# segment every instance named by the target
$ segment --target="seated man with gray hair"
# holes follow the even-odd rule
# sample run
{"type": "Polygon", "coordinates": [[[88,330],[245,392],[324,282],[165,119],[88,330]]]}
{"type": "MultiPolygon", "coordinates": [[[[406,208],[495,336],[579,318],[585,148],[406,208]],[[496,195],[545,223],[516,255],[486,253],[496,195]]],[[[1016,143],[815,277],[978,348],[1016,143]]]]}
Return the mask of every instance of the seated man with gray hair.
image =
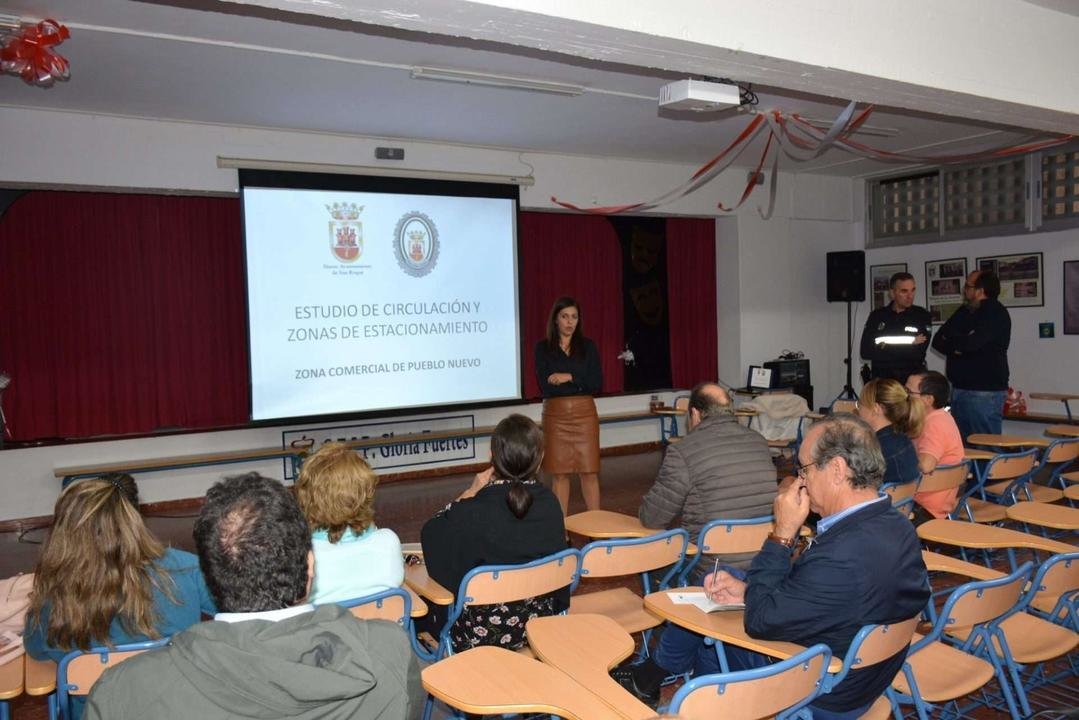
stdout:
{"type": "Polygon", "coordinates": [[[201,567],[219,611],[212,622],[200,623],[174,636],[167,647],[142,653],[108,670],[91,690],[85,719],[164,718],[187,716],[208,720],[232,718],[296,719],[337,718],[404,720],[418,715],[423,702],[417,663],[403,629],[389,621],[360,621],[339,605],[307,605],[314,565],[310,529],[292,493],[279,482],[251,473],[226,479],[212,486],[193,529],[201,567]]]}
{"type": "MultiPolygon", "coordinates": [[[[886,466],[874,431],[854,415],[840,414],[825,419],[811,426],[799,450],[797,476],[784,479],[774,504],[775,528],[743,579],[723,570],[705,579],[705,588],[717,603],[745,603],[745,630],[751,637],[809,645],[824,642],[838,658],[845,654],[858,630],[866,624],[896,624],[923,611],[931,594],[919,542],[911,523],[891,506],[890,499],[878,492],[886,466]],[[820,514],[815,541],[796,558],[793,552],[802,526],[811,510],[820,514]]],[[[815,720],[843,720],[860,717],[891,682],[906,658],[907,648],[875,665],[855,669],[829,694],[821,696],[810,706],[815,720]]],[[[757,654],[729,647],[726,653],[732,670],[760,666],[770,661],[757,654]]],[[[718,668],[713,648],[700,648],[697,671],[716,672],[718,668]]]]}

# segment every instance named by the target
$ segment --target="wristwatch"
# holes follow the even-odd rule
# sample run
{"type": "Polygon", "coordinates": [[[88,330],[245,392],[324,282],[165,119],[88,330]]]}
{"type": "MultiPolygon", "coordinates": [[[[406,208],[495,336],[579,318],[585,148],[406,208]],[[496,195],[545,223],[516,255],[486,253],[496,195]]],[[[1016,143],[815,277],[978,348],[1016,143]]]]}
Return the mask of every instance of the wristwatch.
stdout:
{"type": "Polygon", "coordinates": [[[784,546],[790,549],[794,548],[798,537],[786,538],[782,537],[773,532],[768,534],[767,540],[771,541],[784,546]]]}

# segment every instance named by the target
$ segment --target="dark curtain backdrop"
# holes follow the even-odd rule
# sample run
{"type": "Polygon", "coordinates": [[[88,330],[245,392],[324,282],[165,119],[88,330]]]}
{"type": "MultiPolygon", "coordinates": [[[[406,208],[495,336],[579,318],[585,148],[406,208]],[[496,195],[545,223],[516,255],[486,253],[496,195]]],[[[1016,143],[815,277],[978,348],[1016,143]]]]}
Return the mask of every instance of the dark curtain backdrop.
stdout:
{"type": "Polygon", "coordinates": [[[4,328],[0,335],[0,368],[9,371],[14,381],[5,392],[4,409],[16,440],[147,432],[170,427],[207,427],[243,423],[247,417],[247,368],[242,245],[238,199],[62,192],[28,192],[9,206],[0,223],[0,294],[4,328]]]}
{"type": "MultiPolygon", "coordinates": [[[[31,191],[15,199],[0,218],[0,304],[4,319],[0,335],[0,369],[12,374],[13,384],[4,392],[3,407],[16,441],[150,432],[175,427],[194,429],[243,424],[247,418],[248,372],[240,208],[237,199],[122,194],[31,191]]],[[[604,217],[522,212],[519,221],[522,319],[522,360],[526,398],[538,397],[532,348],[544,335],[548,311],[558,295],[571,294],[580,302],[585,333],[599,345],[606,393],[623,390],[623,364],[617,357],[623,346],[622,260],[618,239],[610,222],[604,217]]],[[[671,219],[667,221],[671,361],[674,387],[687,387],[700,379],[716,377],[714,222],[671,219]]]]}
{"type": "Polygon", "coordinates": [[[672,385],[676,388],[690,388],[698,382],[706,380],[714,381],[718,378],[715,247],[716,237],[715,221],[710,219],[668,218],[666,222],[667,234],[667,265],[672,385]]]}
{"type": "Polygon", "coordinates": [[[671,387],[671,383],[666,256],[666,220],[660,217],[632,217],[609,218],[620,239],[622,254],[623,314],[625,342],[634,354],[634,363],[624,369],[625,391],[644,391],[671,387]]]}
{"type": "Polygon", "coordinates": [[[613,228],[605,217],[532,212],[521,212],[518,227],[521,275],[522,333],[522,368],[526,398],[540,397],[535,374],[534,347],[545,335],[548,315],[555,299],[563,295],[573,296],[580,305],[584,334],[598,345],[604,378],[603,392],[620,392],[623,388],[623,363],[616,358],[623,348],[623,320],[620,245],[613,228]]]}

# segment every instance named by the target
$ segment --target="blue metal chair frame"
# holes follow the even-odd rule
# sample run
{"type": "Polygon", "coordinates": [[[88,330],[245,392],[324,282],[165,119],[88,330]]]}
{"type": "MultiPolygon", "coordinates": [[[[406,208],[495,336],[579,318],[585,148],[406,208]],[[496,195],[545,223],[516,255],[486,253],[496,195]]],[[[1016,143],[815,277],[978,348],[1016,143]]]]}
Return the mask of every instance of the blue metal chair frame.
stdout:
{"type": "MultiPolygon", "coordinates": [[[[434,655],[435,661],[454,653],[450,636],[451,628],[469,603],[474,601],[467,593],[469,584],[475,577],[485,574],[491,574],[496,581],[500,574],[505,572],[530,569],[550,563],[562,564],[570,560],[576,565],[570,585],[571,589],[576,586],[579,579],[580,555],[576,549],[567,549],[523,564],[511,565],[487,565],[474,568],[464,575],[460,583],[454,602],[449,608],[446,621],[439,635],[439,645],[434,655]]],[[[423,714],[423,720],[429,720],[434,706],[434,698],[428,693],[423,714]]]]}
{"type": "Polygon", "coordinates": [[[71,713],[70,701],[72,692],[81,688],[68,682],[67,674],[70,663],[77,658],[84,655],[98,655],[102,663],[107,663],[110,653],[148,650],[167,646],[172,637],[165,637],[160,639],[119,645],[112,648],[106,647],[94,647],[87,651],[75,650],[66,654],[60,661],[57,668],[56,701],[49,706],[49,714],[50,720],[56,720],[60,717],[71,718],[71,713]]]}
{"type": "MultiPolygon", "coordinates": [[[[888,483],[881,486],[879,491],[883,495],[888,495],[887,490],[913,485],[916,493],[918,484],[921,480],[921,473],[918,478],[912,481],[888,483]]],[[[901,512],[908,513],[912,512],[915,503],[913,495],[905,500],[897,502],[893,502],[893,507],[901,512]]]]}
{"type": "Polygon", "coordinates": [[[435,654],[431,652],[420,643],[416,635],[414,623],[411,613],[412,609],[412,599],[408,592],[400,588],[392,588],[384,591],[336,603],[342,607],[351,608],[369,604],[373,604],[381,608],[390,597],[399,597],[403,599],[403,615],[395,621],[406,631],[414,653],[420,658],[428,662],[432,662],[436,659],[435,654]]]}
{"type": "MultiPolygon", "coordinates": [[[[1017,501],[1016,494],[1031,478],[1041,466],[1040,459],[1035,463],[1030,471],[1011,480],[1008,486],[1002,494],[989,497],[993,493],[987,493],[985,487],[993,467],[1003,461],[1014,458],[1033,457],[1037,458],[1039,452],[1036,448],[1016,453],[1003,453],[999,454],[986,464],[981,473],[977,475],[977,483],[961,496],[958,507],[965,507],[965,501],[976,494],[980,500],[991,502],[997,502],[1003,505],[1013,504],[1017,501]]],[[[968,519],[973,520],[971,512],[967,509],[968,519]]]]}
{"type": "MultiPolygon", "coordinates": [[[[956,622],[952,614],[957,603],[966,595],[974,593],[980,597],[986,590],[1007,585],[1029,577],[1034,566],[1028,561],[1010,574],[998,579],[965,583],[954,590],[946,601],[930,632],[912,645],[902,670],[911,691],[911,695],[904,695],[891,687],[885,692],[895,709],[900,703],[913,704],[920,720],[929,720],[925,701],[921,698],[909,659],[924,647],[934,642],[945,641],[957,646],[963,651],[984,659],[992,665],[1010,714],[1014,718],[1020,717],[1014,696],[1001,658],[992,650],[991,635],[988,626],[999,618],[974,626],[966,640],[961,643],[952,642],[944,633],[945,629],[956,622]]],[[[1000,617],[1007,617],[1016,608],[1024,603],[1021,595],[1018,602],[1000,617]]],[[[955,700],[957,715],[961,715],[955,700]]]]}
{"type": "Polygon", "coordinates": [[[683,703],[689,695],[704,688],[714,687],[717,694],[723,694],[729,685],[754,681],[774,676],[799,666],[808,673],[810,661],[819,656],[823,658],[816,682],[816,690],[794,705],[776,713],[776,720],[782,720],[793,717],[812,717],[800,712],[820,695],[824,688],[825,677],[831,658],[831,651],[826,645],[818,643],[790,658],[764,667],[732,672],[723,672],[694,678],[686,682],[674,695],[667,711],[668,714],[677,715],[683,703]]]}
{"type": "Polygon", "coordinates": [[[710,521],[703,526],[698,534],[697,541],[697,554],[689,561],[684,566],[678,580],[679,586],[687,586],[689,575],[700,562],[703,555],[717,553],[717,549],[706,543],[705,540],[709,532],[716,527],[726,527],[729,534],[733,528],[745,526],[767,524],[771,526],[774,522],[774,516],[768,515],[751,518],[739,519],[715,519],[710,521]]]}
{"type": "Polygon", "coordinates": [[[467,595],[468,585],[476,577],[482,574],[491,574],[496,581],[500,574],[507,571],[522,570],[538,567],[548,563],[556,563],[560,565],[570,559],[577,564],[577,569],[570,587],[575,587],[579,577],[580,557],[579,552],[575,549],[570,548],[527,563],[516,565],[487,565],[474,568],[465,575],[461,582],[454,602],[450,607],[445,625],[439,635],[439,647],[437,653],[438,658],[451,654],[453,650],[450,638],[450,630],[465,608],[474,599],[467,595]]]}
{"type": "MultiPolygon", "coordinates": [[[[688,532],[680,527],[641,538],[609,539],[590,542],[579,550],[580,560],[580,569],[576,580],[570,591],[575,591],[588,572],[584,565],[587,554],[598,552],[614,553],[615,548],[644,545],[661,541],[671,544],[677,539],[681,539],[681,549],[678,555],[678,559],[660,579],[655,590],[667,590],[672,580],[684,564],[689,540],[688,532]]],[[[641,648],[638,654],[639,660],[648,657],[652,628],[643,631],[641,648]]],[[[643,595],[652,593],[652,579],[650,573],[660,568],[640,572],[643,595]]]]}
{"type": "MultiPolygon", "coordinates": [[[[829,693],[845,679],[850,671],[863,664],[863,660],[859,655],[863,644],[868,636],[879,629],[886,634],[895,625],[871,624],[862,627],[855,636],[844,657],[842,667],[838,673],[825,675],[823,694],[829,693]]],[[[897,710],[897,702],[885,692],[885,696],[888,700],[894,715],[897,710]]]]}

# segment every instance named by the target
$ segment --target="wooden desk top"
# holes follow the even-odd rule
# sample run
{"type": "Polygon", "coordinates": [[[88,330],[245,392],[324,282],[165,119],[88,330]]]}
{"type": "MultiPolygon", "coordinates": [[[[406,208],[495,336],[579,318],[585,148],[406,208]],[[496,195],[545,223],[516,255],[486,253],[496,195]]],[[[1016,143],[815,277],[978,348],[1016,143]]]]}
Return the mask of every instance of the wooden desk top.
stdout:
{"type": "Polygon", "coordinates": [[[1047,400],[1062,401],[1079,399],[1079,395],[1072,394],[1048,393],[1032,392],[1028,394],[1031,399],[1047,400]]]}
{"type": "MultiPolygon", "coordinates": [[[[692,605],[674,604],[670,597],[669,592],[703,592],[703,587],[686,587],[671,591],[660,591],[649,594],[644,599],[645,608],[658,616],[699,634],[714,638],[723,642],[780,659],[786,659],[804,650],[804,646],[787,642],[762,640],[749,637],[744,628],[744,611],[729,611],[706,613],[692,605]]],[[[838,672],[842,666],[842,658],[833,658],[829,667],[829,672],[838,672]]]]}
{"type": "Polygon", "coordinates": [[[634,642],[631,636],[611,618],[601,615],[583,613],[533,618],[527,625],[528,642],[537,658],[563,672],[598,696],[615,711],[627,718],[642,720],[655,717],[655,711],[640,701],[610,677],[608,671],[633,653],[634,642]]]}
{"type": "Polygon", "coordinates": [[[992,460],[997,454],[990,451],[970,448],[964,448],[964,460],[992,460]]]}
{"type": "Polygon", "coordinates": [[[1016,447],[1046,447],[1051,442],[1043,437],[1034,437],[999,434],[972,434],[967,438],[967,442],[973,445],[983,445],[1009,448],[1016,447]]]}
{"type": "Polygon", "coordinates": [[[12,659],[0,666],[0,700],[9,700],[22,694],[24,686],[24,654],[12,659]]]}
{"type": "Polygon", "coordinates": [[[1053,425],[1046,428],[1045,432],[1047,435],[1059,437],[1079,437],[1079,426],[1073,425],[1053,425]]]}
{"type": "Polygon", "coordinates": [[[1042,550],[1053,553],[1075,552],[1077,547],[1035,535],[998,527],[962,521],[942,519],[933,519],[917,527],[917,535],[924,540],[962,547],[979,549],[1000,548],[1025,548],[1042,550]]]}
{"type": "Polygon", "coordinates": [[[1079,509],[1065,506],[1046,503],[1023,501],[1006,508],[1008,517],[1013,520],[1057,529],[1074,530],[1079,529],[1079,509]]]}
{"type": "Polygon", "coordinates": [[[429,577],[425,565],[405,565],[405,585],[417,594],[436,605],[451,605],[455,598],[454,594],[429,577]]]}
{"type": "Polygon", "coordinates": [[[1076,485],[1071,485],[1064,489],[1064,495],[1066,499],[1079,501],[1079,484],[1074,484],[1076,485]]]}
{"type": "Polygon", "coordinates": [[[464,712],[484,715],[533,713],[552,714],[571,720],[623,720],[623,716],[611,708],[597,696],[562,672],[541,662],[502,648],[483,646],[452,655],[425,668],[421,674],[423,687],[433,696],[464,712]]]}
{"type": "Polygon", "coordinates": [[[604,510],[590,510],[565,517],[565,526],[567,531],[595,539],[646,537],[662,531],[647,528],[641,524],[638,518],[626,514],[604,510]]]}
{"type": "Polygon", "coordinates": [[[1000,578],[1005,576],[1005,574],[987,567],[935,552],[923,550],[922,555],[928,571],[943,572],[964,576],[980,580],[987,580],[1000,578]]]}
{"type": "Polygon", "coordinates": [[[428,608],[426,602],[410,587],[406,584],[401,587],[409,594],[411,603],[411,611],[410,616],[414,618],[421,617],[427,614],[428,608]]]}
{"type": "Polygon", "coordinates": [[[34,696],[47,695],[55,690],[57,668],[56,663],[49,660],[36,660],[25,654],[25,661],[24,690],[26,694],[34,696]]]}

